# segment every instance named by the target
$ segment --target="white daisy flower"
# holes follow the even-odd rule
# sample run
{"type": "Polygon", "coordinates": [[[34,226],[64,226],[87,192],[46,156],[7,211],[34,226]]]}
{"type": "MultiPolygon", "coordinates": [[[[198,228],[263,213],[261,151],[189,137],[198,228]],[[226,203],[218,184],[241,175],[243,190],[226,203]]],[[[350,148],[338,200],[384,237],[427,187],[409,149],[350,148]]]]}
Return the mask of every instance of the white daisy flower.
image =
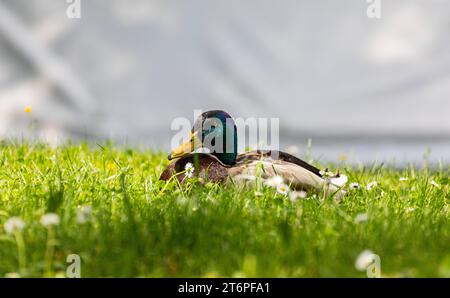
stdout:
{"type": "Polygon", "coordinates": [[[450,208],[448,204],[444,206],[443,210],[445,213],[449,213],[450,212],[450,208]]]}
{"type": "Polygon", "coordinates": [[[357,190],[361,189],[361,185],[359,183],[353,182],[354,183],[350,183],[349,188],[352,189],[357,190]]]}
{"type": "Polygon", "coordinates": [[[406,177],[401,177],[400,176],[399,181],[404,182],[402,181],[407,181],[410,180],[406,177]]]}
{"type": "Polygon", "coordinates": [[[195,169],[192,163],[186,163],[185,168],[185,177],[190,178],[193,176],[195,169]]]}
{"type": "Polygon", "coordinates": [[[404,212],[409,213],[413,212],[417,209],[413,207],[409,207],[404,210],[406,211],[404,212]]]}
{"type": "Polygon", "coordinates": [[[340,187],[345,185],[347,183],[348,179],[346,175],[339,174],[339,177],[334,177],[330,179],[331,183],[335,185],[340,187]]]}
{"type": "Polygon", "coordinates": [[[265,180],[265,184],[268,186],[273,187],[277,187],[282,184],[283,184],[284,180],[282,176],[277,175],[269,178],[265,180]]]}
{"type": "Polygon", "coordinates": [[[287,184],[283,183],[281,183],[281,184],[277,186],[277,192],[283,195],[287,195],[289,192],[289,186],[287,184]]]}
{"type": "Polygon", "coordinates": [[[186,198],[182,197],[178,197],[176,200],[176,203],[182,206],[187,205],[188,201],[186,198]]]}
{"type": "Polygon", "coordinates": [[[307,197],[307,193],[304,191],[293,191],[289,193],[289,198],[291,201],[295,201],[299,199],[303,199],[307,197]]]}
{"type": "Polygon", "coordinates": [[[357,214],[354,220],[354,222],[358,224],[361,223],[366,222],[368,219],[368,214],[366,213],[361,213],[357,214]]]}
{"type": "Polygon", "coordinates": [[[78,209],[77,214],[77,221],[79,224],[83,224],[89,221],[91,217],[92,211],[92,206],[88,205],[85,205],[78,209]]]}
{"type": "Polygon", "coordinates": [[[361,252],[356,259],[355,264],[355,268],[360,271],[362,271],[366,270],[368,266],[372,263],[373,263],[375,255],[371,250],[365,250],[361,252]]]}
{"type": "Polygon", "coordinates": [[[440,188],[440,186],[436,181],[432,180],[431,179],[430,184],[437,188],[440,188]]]}
{"type": "Polygon", "coordinates": [[[21,218],[17,217],[11,217],[5,222],[4,227],[5,230],[7,234],[13,234],[17,231],[21,231],[25,226],[25,224],[23,220],[21,218]]]}
{"type": "Polygon", "coordinates": [[[60,221],[60,217],[57,214],[53,213],[47,213],[42,216],[40,221],[42,225],[46,227],[55,226],[59,225],[60,221]]]}
{"type": "Polygon", "coordinates": [[[369,190],[369,191],[378,186],[378,183],[375,181],[370,182],[368,185],[367,183],[366,189],[369,190]]]}

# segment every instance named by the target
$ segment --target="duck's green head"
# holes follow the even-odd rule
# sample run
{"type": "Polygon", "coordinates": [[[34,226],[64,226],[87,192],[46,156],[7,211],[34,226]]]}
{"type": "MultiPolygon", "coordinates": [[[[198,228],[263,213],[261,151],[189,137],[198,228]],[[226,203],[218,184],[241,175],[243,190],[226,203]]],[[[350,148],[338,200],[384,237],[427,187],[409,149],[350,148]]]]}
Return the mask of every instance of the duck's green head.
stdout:
{"type": "Polygon", "coordinates": [[[204,113],[198,117],[191,131],[190,139],[188,141],[172,151],[168,158],[171,159],[183,157],[196,150],[196,149],[203,148],[207,149],[206,151],[215,156],[222,162],[227,165],[232,165],[236,163],[237,151],[237,131],[235,123],[231,116],[226,112],[218,110],[212,110],[204,113]]]}

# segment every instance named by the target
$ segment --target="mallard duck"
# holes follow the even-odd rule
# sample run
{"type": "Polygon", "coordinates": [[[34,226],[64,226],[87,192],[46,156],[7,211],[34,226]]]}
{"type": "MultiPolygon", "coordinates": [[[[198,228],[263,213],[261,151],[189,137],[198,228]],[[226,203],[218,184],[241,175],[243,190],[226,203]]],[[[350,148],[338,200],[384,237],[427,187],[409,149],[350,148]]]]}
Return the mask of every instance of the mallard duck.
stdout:
{"type": "MultiPolygon", "coordinates": [[[[160,176],[160,180],[168,181],[174,176],[182,183],[188,174],[185,167],[194,165],[194,173],[199,179],[217,183],[238,180],[244,177],[254,177],[258,171],[258,167],[264,169],[259,171],[262,178],[266,180],[279,175],[292,189],[317,192],[325,189],[327,193],[332,194],[339,200],[345,193],[340,187],[331,183],[329,177],[324,177],[325,172],[290,154],[280,151],[270,150],[259,150],[237,154],[237,129],[233,118],[226,112],[219,110],[212,110],[204,113],[198,117],[191,131],[189,140],[174,150],[168,155],[168,159],[172,161],[160,176]],[[208,153],[194,152],[200,148],[207,149],[208,153]]],[[[336,174],[335,178],[340,176],[336,174]]]]}

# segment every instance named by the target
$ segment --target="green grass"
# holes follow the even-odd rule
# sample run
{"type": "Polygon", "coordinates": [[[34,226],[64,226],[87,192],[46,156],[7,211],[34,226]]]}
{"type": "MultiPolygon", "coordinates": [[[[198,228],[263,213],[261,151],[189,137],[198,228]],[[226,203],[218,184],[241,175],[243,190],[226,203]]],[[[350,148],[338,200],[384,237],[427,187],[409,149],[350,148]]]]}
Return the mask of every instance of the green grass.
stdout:
{"type": "Polygon", "coordinates": [[[355,270],[355,260],[363,250],[369,249],[380,256],[382,277],[450,277],[449,168],[441,166],[434,170],[424,167],[397,170],[379,165],[353,168],[345,164],[327,165],[332,169],[340,168],[349,178],[349,182],[358,182],[364,188],[350,192],[340,203],[319,196],[292,201],[269,188],[258,189],[263,195],[256,195],[253,187],[221,186],[209,183],[203,185],[195,181],[182,186],[174,182],[167,184],[157,179],[167,163],[166,154],[130,149],[118,149],[112,145],[102,147],[83,145],[68,145],[55,148],[39,144],[2,144],[0,150],[0,276],[16,272],[24,276],[59,276],[64,274],[67,266],[66,256],[77,253],[81,258],[81,277],[217,277],[243,276],[250,277],[365,277],[366,273],[355,270]],[[19,216],[27,224],[23,230],[12,235],[6,233],[2,226],[12,216],[19,216]],[[61,220],[59,225],[49,229],[40,224],[41,215],[51,212],[57,213],[61,220]],[[78,224],[77,213],[82,206],[92,206],[89,222],[78,224]],[[367,213],[367,222],[355,223],[355,217],[361,213],[367,213]],[[364,187],[370,181],[377,181],[379,186],[368,192],[364,187]],[[399,177],[408,177],[409,181],[399,181],[399,177]],[[431,184],[432,179],[438,183],[439,187],[431,184]]]}

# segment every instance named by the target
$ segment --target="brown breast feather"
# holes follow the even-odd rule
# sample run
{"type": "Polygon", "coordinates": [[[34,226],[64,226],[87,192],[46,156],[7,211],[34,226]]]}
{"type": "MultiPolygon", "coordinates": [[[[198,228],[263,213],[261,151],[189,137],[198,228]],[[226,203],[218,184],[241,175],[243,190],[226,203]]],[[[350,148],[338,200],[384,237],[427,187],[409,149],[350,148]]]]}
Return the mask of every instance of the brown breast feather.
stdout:
{"type": "Polygon", "coordinates": [[[167,168],[163,171],[160,177],[160,180],[168,181],[173,175],[177,174],[177,179],[181,182],[185,180],[185,175],[181,174],[185,169],[186,163],[191,163],[195,168],[194,175],[202,180],[206,181],[217,182],[221,182],[225,181],[228,175],[228,168],[224,165],[215,157],[209,154],[201,153],[195,153],[179,159],[175,160],[169,164],[167,168]]]}

